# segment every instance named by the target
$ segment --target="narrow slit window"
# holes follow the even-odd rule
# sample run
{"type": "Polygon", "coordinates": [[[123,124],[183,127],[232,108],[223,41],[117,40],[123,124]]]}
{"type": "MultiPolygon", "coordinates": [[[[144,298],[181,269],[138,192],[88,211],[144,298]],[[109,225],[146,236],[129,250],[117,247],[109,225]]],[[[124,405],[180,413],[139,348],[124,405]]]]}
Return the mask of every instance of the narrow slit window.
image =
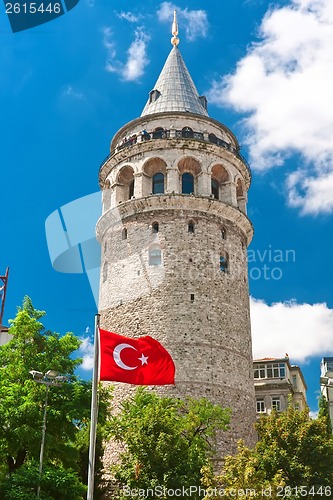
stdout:
{"type": "Polygon", "coordinates": [[[123,228],[122,233],[122,240],[126,240],[127,238],[127,228],[123,228]]]}
{"type": "Polygon", "coordinates": [[[220,261],[219,263],[220,267],[220,271],[226,273],[228,270],[228,260],[226,255],[220,255],[220,261]]]}
{"type": "Polygon", "coordinates": [[[188,223],[188,232],[194,234],[195,230],[194,224],[192,221],[188,223]]]}
{"type": "Polygon", "coordinates": [[[223,228],[221,230],[221,236],[222,240],[226,240],[226,230],[227,229],[223,228]]]}
{"type": "Polygon", "coordinates": [[[154,233],[158,233],[159,231],[159,226],[158,222],[154,222],[152,225],[152,231],[153,235],[154,233]]]}

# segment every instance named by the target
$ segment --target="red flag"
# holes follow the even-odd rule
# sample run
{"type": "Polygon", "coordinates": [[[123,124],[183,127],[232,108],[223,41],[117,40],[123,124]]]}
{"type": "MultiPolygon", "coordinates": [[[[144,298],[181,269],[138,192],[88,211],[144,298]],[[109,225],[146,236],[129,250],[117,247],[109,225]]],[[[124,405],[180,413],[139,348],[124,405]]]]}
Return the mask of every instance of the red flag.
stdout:
{"type": "Polygon", "coordinates": [[[133,339],[103,330],[99,328],[100,338],[100,380],[123,382],[138,385],[161,385],[174,384],[175,368],[173,361],[170,355],[162,345],[157,341],[149,336],[145,336],[137,339],[133,339]]]}

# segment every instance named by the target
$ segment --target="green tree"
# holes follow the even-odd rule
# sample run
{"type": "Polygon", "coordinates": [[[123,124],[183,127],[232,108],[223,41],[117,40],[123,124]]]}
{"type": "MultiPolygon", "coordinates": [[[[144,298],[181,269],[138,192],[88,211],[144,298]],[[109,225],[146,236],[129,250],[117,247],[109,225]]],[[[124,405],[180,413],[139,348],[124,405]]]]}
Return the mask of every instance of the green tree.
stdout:
{"type": "MultiPolygon", "coordinates": [[[[190,399],[184,401],[168,397],[159,397],[154,393],[143,388],[139,388],[134,395],[123,402],[120,413],[111,418],[109,427],[110,437],[125,446],[125,451],[121,454],[120,463],[112,468],[116,479],[121,484],[131,489],[139,488],[143,489],[152,488],[157,486],[174,489],[182,487],[201,486],[201,469],[213,455],[214,441],[217,429],[226,430],[230,419],[230,410],[211,403],[205,399],[198,400],[190,399]]],[[[122,498],[121,488],[118,496],[122,498]]]]}
{"type": "MultiPolygon", "coordinates": [[[[38,461],[41,442],[41,432],[46,386],[34,382],[28,371],[35,370],[45,373],[50,369],[57,370],[60,374],[68,376],[68,382],[58,387],[50,387],[48,395],[47,424],[44,456],[45,472],[48,465],[60,474],[62,468],[73,470],[79,479],[84,482],[86,473],[83,469],[87,462],[88,444],[88,430],[90,418],[91,384],[76,379],[74,372],[82,360],[73,356],[80,345],[80,340],[72,333],[67,333],[63,336],[45,329],[40,321],[46,312],[34,309],[30,297],[25,297],[22,307],[18,308],[17,316],[11,322],[10,333],[13,337],[11,341],[0,348],[0,461],[2,465],[0,470],[0,497],[5,497],[1,490],[11,483],[13,489],[22,475],[17,473],[23,465],[31,471],[29,477],[33,478],[33,460],[38,461]]],[[[107,403],[108,395],[105,391],[101,393],[100,408],[100,429],[107,418],[107,403]]]]}
{"type": "MultiPolygon", "coordinates": [[[[289,498],[295,498],[311,491],[309,498],[313,498],[315,492],[319,492],[326,497],[330,497],[330,488],[333,482],[333,441],[332,434],[328,432],[326,416],[320,416],[316,419],[310,419],[308,409],[299,411],[290,403],[286,412],[274,412],[270,415],[262,416],[256,426],[260,439],[252,450],[240,443],[237,456],[226,457],[224,468],[220,477],[214,477],[209,470],[203,469],[205,486],[218,486],[225,489],[225,496],[236,497],[233,493],[236,489],[255,489],[258,494],[264,489],[273,488],[269,496],[274,499],[282,496],[285,487],[287,489],[289,498]],[[296,492],[300,486],[304,486],[302,492],[296,492]]],[[[245,496],[241,493],[237,497],[245,496]]]]}
{"type": "Polygon", "coordinates": [[[330,418],[328,401],[326,399],[322,394],[319,399],[319,404],[318,402],[319,410],[318,417],[324,420],[326,423],[327,430],[328,436],[332,436],[332,423],[330,418]]]}

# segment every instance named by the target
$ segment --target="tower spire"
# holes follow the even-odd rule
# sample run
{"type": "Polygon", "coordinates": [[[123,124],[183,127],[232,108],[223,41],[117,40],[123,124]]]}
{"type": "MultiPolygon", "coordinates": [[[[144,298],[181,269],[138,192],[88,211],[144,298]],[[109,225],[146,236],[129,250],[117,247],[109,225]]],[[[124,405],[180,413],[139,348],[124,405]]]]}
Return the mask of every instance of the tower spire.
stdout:
{"type": "Polygon", "coordinates": [[[177,47],[179,43],[178,32],[178,26],[177,19],[176,10],[174,10],[174,18],[172,26],[172,33],[173,37],[171,39],[171,44],[175,47],[177,47]]]}
{"type": "Polygon", "coordinates": [[[178,34],[178,26],[176,10],[174,10],[174,17],[172,25],[172,34],[171,43],[173,46],[155,85],[149,94],[149,98],[141,115],[143,116],[161,112],[188,112],[208,116],[206,98],[199,96],[198,92],[185,64],[178,48],[179,41],[178,34]]]}

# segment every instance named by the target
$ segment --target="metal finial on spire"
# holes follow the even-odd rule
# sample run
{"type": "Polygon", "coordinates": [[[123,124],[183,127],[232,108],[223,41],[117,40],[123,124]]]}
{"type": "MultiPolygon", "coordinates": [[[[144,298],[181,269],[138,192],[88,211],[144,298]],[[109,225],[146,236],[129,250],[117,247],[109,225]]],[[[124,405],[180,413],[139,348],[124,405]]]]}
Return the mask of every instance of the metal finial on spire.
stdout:
{"type": "Polygon", "coordinates": [[[175,47],[178,46],[179,42],[178,33],[178,25],[177,21],[176,10],[174,10],[174,18],[172,26],[172,32],[173,36],[171,39],[171,44],[175,46],[175,47]]]}

